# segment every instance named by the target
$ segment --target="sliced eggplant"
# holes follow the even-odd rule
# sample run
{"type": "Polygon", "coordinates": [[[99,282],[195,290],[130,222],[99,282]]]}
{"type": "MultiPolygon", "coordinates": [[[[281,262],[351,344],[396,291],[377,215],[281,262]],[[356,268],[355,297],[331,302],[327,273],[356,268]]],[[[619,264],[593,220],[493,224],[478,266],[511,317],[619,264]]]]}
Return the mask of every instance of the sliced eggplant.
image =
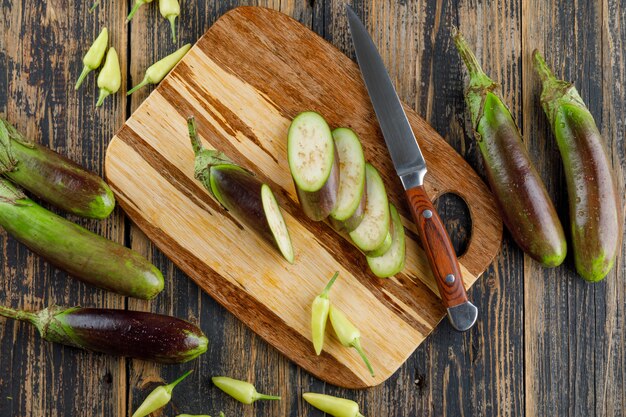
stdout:
{"type": "Polygon", "coordinates": [[[268,185],[261,182],[255,175],[232,162],[223,154],[214,150],[203,149],[202,145],[196,133],[195,121],[191,117],[188,121],[189,134],[195,154],[195,176],[223,207],[254,230],[266,240],[277,248],[288,262],[293,263],[294,259],[294,253],[289,233],[278,204],[273,193],[268,185]]]}
{"type": "Polygon", "coordinates": [[[354,231],[350,232],[350,237],[357,247],[363,251],[368,252],[376,250],[383,245],[389,231],[390,216],[388,200],[385,187],[381,177],[377,170],[370,164],[366,162],[366,187],[367,199],[364,217],[360,224],[354,231]]]}
{"type": "Polygon", "coordinates": [[[387,252],[390,248],[392,244],[391,224],[390,226],[390,230],[387,234],[384,241],[383,242],[379,247],[371,251],[365,252],[366,257],[376,257],[381,256],[387,252]]]}
{"type": "Polygon", "coordinates": [[[339,184],[339,168],[333,138],[329,127],[325,120],[317,113],[309,111],[301,113],[294,118],[289,129],[287,149],[290,171],[294,181],[300,203],[307,217],[316,221],[324,220],[333,210],[337,201],[339,184]]]}
{"type": "Polygon", "coordinates": [[[370,268],[375,275],[382,278],[390,277],[398,273],[404,269],[405,259],[405,234],[403,225],[400,217],[395,207],[391,203],[389,206],[391,217],[391,228],[392,244],[388,251],[381,256],[373,257],[368,256],[367,261],[370,268]]]}
{"type": "Polygon", "coordinates": [[[350,232],[357,228],[362,221],[365,211],[366,200],[365,183],[365,160],[361,144],[358,137],[350,128],[336,128],[332,133],[339,161],[339,184],[337,201],[333,210],[330,214],[332,224],[337,228],[350,232]]]}

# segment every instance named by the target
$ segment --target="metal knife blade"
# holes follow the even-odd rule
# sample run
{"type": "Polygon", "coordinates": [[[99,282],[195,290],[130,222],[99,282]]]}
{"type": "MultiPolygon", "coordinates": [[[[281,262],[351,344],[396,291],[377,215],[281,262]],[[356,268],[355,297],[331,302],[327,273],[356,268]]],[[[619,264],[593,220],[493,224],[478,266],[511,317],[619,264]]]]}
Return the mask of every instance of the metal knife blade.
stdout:
{"type": "Polygon", "coordinates": [[[356,53],[358,63],[390,154],[397,173],[401,179],[405,190],[424,183],[423,179],[427,171],[426,163],[395,89],[377,49],[365,27],[352,9],[346,5],[349,25],[356,53]]]}
{"type": "Polygon", "coordinates": [[[432,271],[438,286],[442,301],[447,310],[449,321],[456,330],[465,331],[472,327],[477,320],[478,310],[468,299],[463,283],[460,268],[455,252],[445,228],[423,186],[424,177],[427,171],[426,163],[399,98],[377,49],[365,27],[349,5],[346,5],[349,26],[355,48],[358,64],[388,149],[397,173],[402,181],[421,240],[432,271]]]}

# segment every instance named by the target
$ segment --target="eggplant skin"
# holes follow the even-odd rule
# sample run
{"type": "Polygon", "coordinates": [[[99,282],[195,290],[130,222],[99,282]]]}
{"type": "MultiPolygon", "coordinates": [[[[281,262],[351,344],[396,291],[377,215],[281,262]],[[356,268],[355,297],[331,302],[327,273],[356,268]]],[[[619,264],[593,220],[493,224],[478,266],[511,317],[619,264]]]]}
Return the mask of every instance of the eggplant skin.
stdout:
{"type": "Polygon", "coordinates": [[[562,157],[568,192],[571,230],[575,264],[578,273],[587,281],[594,282],[602,280],[613,267],[619,249],[622,232],[621,216],[615,184],[604,142],[592,116],[587,110],[570,104],[563,104],[556,110],[553,128],[562,157]]]}
{"type": "Polygon", "coordinates": [[[4,172],[5,176],[43,200],[67,212],[88,218],[103,219],[110,215],[115,206],[115,200],[112,190],[99,176],[83,168],[69,159],[45,147],[29,142],[12,126],[7,122],[0,120],[10,133],[10,152],[17,163],[11,170],[4,172]]]}
{"type": "Polygon", "coordinates": [[[523,251],[546,267],[554,267],[560,265],[565,258],[567,250],[565,235],[557,214],[544,185],[538,173],[531,162],[518,129],[508,109],[495,94],[487,91],[483,104],[484,110],[476,128],[479,147],[484,159],[487,178],[504,221],[513,238],[523,251]]]}
{"type": "Polygon", "coordinates": [[[267,219],[263,206],[261,191],[262,183],[259,179],[247,171],[235,165],[229,164],[215,165],[210,167],[210,188],[212,193],[222,205],[273,245],[277,246],[276,242],[267,219]]]}
{"type": "Polygon", "coordinates": [[[0,178],[0,225],[11,235],[30,249],[69,274],[93,285],[124,295],[145,299],[153,299],[164,287],[163,276],[159,270],[140,254],[124,246],[93,233],[45,209],[26,197],[15,187],[6,180],[0,178]]]}
{"type": "Polygon", "coordinates": [[[190,361],[207,351],[208,339],[197,326],[184,320],[169,316],[145,312],[122,310],[85,308],[78,307],[67,309],[55,307],[44,310],[39,314],[46,312],[47,317],[42,320],[44,324],[47,318],[47,325],[38,327],[43,338],[49,341],[107,354],[141,359],[161,363],[180,363],[190,361]]]}

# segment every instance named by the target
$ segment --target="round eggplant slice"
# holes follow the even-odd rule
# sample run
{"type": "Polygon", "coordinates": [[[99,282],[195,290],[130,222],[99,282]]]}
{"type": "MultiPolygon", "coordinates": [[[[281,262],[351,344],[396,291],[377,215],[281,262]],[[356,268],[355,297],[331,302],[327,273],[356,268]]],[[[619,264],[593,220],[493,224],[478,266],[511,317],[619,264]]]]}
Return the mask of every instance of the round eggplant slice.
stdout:
{"type": "Polygon", "coordinates": [[[375,275],[382,278],[390,277],[398,273],[404,269],[405,259],[405,234],[403,225],[400,217],[395,207],[390,203],[391,223],[391,227],[392,243],[390,248],[382,256],[372,257],[368,256],[367,261],[370,268],[375,275]]]}

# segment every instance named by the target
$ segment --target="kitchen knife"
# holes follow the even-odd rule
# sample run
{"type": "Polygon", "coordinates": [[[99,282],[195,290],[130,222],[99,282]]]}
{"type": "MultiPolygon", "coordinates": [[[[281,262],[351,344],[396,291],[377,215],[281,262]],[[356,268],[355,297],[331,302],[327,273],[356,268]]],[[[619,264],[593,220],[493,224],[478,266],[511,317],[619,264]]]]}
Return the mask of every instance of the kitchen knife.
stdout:
{"type": "Polygon", "coordinates": [[[463,331],[470,329],[476,321],[478,310],[467,298],[456,254],[444,226],[423,186],[424,177],[427,171],[426,163],[394,87],[375,45],[365,27],[350,6],[346,5],[348,20],[359,66],[389,152],[397,173],[405,189],[413,217],[417,227],[422,244],[438,286],[440,294],[451,324],[456,330],[463,331]]]}

